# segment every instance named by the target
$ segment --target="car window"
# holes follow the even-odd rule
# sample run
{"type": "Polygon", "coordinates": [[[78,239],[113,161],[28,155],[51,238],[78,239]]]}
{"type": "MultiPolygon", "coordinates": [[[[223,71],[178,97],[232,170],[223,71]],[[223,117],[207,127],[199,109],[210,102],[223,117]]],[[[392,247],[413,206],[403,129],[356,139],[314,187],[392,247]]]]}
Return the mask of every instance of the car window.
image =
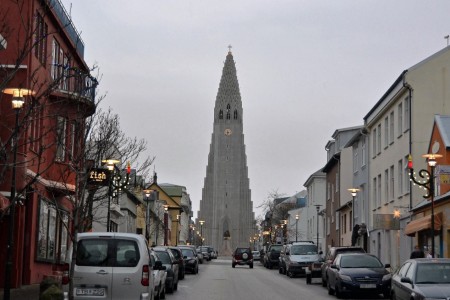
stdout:
{"type": "Polygon", "coordinates": [[[185,256],[189,258],[194,257],[194,252],[192,250],[188,249],[181,249],[183,256],[185,256]]]}
{"type": "Polygon", "coordinates": [[[282,247],[282,245],[272,245],[271,247],[271,251],[281,251],[282,247]]]}
{"type": "Polygon", "coordinates": [[[400,268],[398,273],[400,277],[406,277],[406,275],[407,271],[411,264],[412,263],[408,262],[406,263],[400,268]]]}
{"type": "Polygon", "coordinates": [[[414,266],[411,265],[411,267],[409,267],[405,275],[405,277],[407,277],[413,280],[414,278],[414,268],[415,270],[414,266]]]}
{"type": "Polygon", "coordinates": [[[175,258],[178,260],[181,258],[180,255],[180,254],[177,250],[173,249],[170,249],[175,258]]]}
{"type": "Polygon", "coordinates": [[[290,254],[293,255],[312,255],[317,254],[317,249],[316,245],[292,245],[290,249],[290,254]]]}
{"type": "Polygon", "coordinates": [[[172,262],[170,257],[168,253],[164,251],[158,251],[156,252],[158,257],[162,262],[164,264],[171,264],[172,262]]]}
{"type": "Polygon", "coordinates": [[[343,255],[340,260],[339,263],[340,267],[347,268],[376,268],[383,267],[382,263],[375,257],[374,256],[364,255],[343,255]]]}
{"type": "Polygon", "coordinates": [[[137,265],[139,261],[140,257],[139,250],[136,243],[134,241],[128,240],[118,240],[116,243],[116,262],[115,266],[118,267],[133,267],[137,265]]]}
{"type": "Polygon", "coordinates": [[[425,264],[417,264],[416,279],[415,283],[418,284],[422,283],[423,284],[433,284],[446,283],[450,283],[450,264],[429,263],[425,264]]]}
{"type": "Polygon", "coordinates": [[[76,264],[82,266],[108,266],[111,261],[108,256],[109,242],[108,240],[94,239],[83,239],[78,242],[77,248],[76,259],[76,264]]]}

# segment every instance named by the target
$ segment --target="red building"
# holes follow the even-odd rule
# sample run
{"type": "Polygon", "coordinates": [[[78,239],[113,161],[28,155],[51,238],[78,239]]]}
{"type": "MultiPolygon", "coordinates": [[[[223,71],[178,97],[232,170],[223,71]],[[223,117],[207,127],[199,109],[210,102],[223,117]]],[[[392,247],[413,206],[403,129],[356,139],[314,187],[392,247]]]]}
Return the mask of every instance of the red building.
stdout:
{"type": "Polygon", "coordinates": [[[84,59],[84,44],[59,0],[29,0],[24,1],[2,1],[0,8],[0,34],[6,42],[0,41],[6,47],[0,47],[0,228],[0,281],[0,287],[4,287],[5,277],[11,276],[11,288],[41,282],[44,277],[59,272],[69,244],[73,204],[78,198],[77,181],[84,168],[83,140],[86,119],[96,111],[94,99],[96,83],[84,59]],[[10,108],[14,96],[9,93],[21,91],[25,105],[19,110],[10,108]],[[12,268],[10,273],[4,263],[8,260],[7,245],[11,245],[12,268]],[[8,232],[13,227],[12,240],[8,232]],[[12,219],[15,226],[10,227],[12,219]],[[11,220],[11,211],[15,214],[11,220]]]}

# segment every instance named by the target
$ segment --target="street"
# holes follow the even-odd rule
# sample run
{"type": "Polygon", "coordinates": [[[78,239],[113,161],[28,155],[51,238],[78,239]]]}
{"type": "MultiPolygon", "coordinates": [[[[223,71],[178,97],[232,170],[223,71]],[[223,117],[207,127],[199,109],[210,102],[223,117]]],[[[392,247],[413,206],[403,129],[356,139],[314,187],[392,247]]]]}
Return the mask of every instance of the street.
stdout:
{"type": "MultiPolygon", "coordinates": [[[[187,300],[194,299],[210,299],[214,300],[231,299],[252,299],[264,300],[293,299],[306,299],[311,300],[336,299],[336,297],[328,295],[327,289],[321,286],[320,278],[313,279],[313,284],[307,285],[304,277],[290,278],[285,275],[278,274],[278,269],[266,269],[259,262],[255,262],[253,270],[246,266],[236,266],[235,270],[231,266],[231,259],[219,258],[200,265],[199,275],[187,274],[184,280],[180,281],[178,289],[175,293],[167,295],[167,299],[187,300]]],[[[368,295],[358,299],[369,299],[368,295]]],[[[383,297],[379,296],[370,299],[380,299],[383,297]]]]}

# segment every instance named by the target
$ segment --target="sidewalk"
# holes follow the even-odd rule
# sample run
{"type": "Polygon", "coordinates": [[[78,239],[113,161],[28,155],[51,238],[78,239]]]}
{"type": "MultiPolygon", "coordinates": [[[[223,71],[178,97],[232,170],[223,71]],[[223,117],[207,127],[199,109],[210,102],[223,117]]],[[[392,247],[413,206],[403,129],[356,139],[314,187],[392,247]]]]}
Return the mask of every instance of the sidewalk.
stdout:
{"type": "MultiPolygon", "coordinates": [[[[10,292],[10,299],[13,300],[38,300],[39,298],[39,293],[40,285],[38,284],[35,284],[31,285],[27,285],[17,289],[11,289],[10,292]]],[[[0,299],[2,300],[4,299],[3,294],[4,293],[3,289],[0,289],[0,299]]]]}

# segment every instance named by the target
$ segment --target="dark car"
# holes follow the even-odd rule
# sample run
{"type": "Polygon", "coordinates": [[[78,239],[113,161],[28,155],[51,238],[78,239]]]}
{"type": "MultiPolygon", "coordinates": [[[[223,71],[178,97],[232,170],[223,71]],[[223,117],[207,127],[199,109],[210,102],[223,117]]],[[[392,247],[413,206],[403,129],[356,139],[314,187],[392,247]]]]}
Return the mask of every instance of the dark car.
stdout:
{"type": "Polygon", "coordinates": [[[171,251],[174,256],[176,260],[179,265],[179,279],[182,280],[184,279],[185,275],[185,261],[184,261],[182,252],[180,249],[180,248],[173,246],[168,246],[169,250],[171,251]]]}
{"type": "Polygon", "coordinates": [[[188,246],[179,246],[179,247],[182,252],[183,257],[185,264],[185,271],[194,274],[198,274],[198,266],[199,262],[197,256],[195,248],[192,248],[188,246]]]}
{"type": "Polygon", "coordinates": [[[279,261],[280,255],[283,245],[279,244],[273,244],[269,246],[267,251],[264,256],[264,266],[267,268],[272,269],[272,267],[278,267],[280,262],[279,261]]]}
{"type": "Polygon", "coordinates": [[[322,286],[325,287],[327,286],[327,276],[326,278],[327,271],[329,267],[333,262],[338,254],[343,253],[365,253],[364,249],[360,247],[350,246],[343,246],[341,247],[333,247],[329,248],[324,261],[321,268],[322,286]]]}
{"type": "Polygon", "coordinates": [[[364,253],[344,253],[338,255],[335,260],[330,266],[327,271],[328,280],[327,284],[328,290],[328,294],[332,295],[335,294],[338,299],[347,296],[358,293],[383,294],[384,298],[389,298],[391,287],[391,273],[385,268],[390,268],[389,264],[383,265],[379,259],[375,255],[364,253]]]}
{"type": "Polygon", "coordinates": [[[168,247],[158,246],[153,249],[159,259],[166,268],[167,274],[165,285],[166,291],[170,293],[174,292],[178,287],[178,283],[179,265],[177,261],[168,247]]]}
{"type": "Polygon", "coordinates": [[[421,258],[419,259],[413,259],[405,261],[401,267],[393,274],[391,286],[391,299],[395,300],[426,299],[448,299],[450,292],[450,259],[446,258],[421,258]],[[412,299],[411,295],[415,295],[412,299]]]}
{"type": "Polygon", "coordinates": [[[237,247],[232,256],[232,266],[234,269],[236,265],[249,265],[250,268],[253,268],[253,257],[252,252],[250,248],[243,248],[237,247]]]}

